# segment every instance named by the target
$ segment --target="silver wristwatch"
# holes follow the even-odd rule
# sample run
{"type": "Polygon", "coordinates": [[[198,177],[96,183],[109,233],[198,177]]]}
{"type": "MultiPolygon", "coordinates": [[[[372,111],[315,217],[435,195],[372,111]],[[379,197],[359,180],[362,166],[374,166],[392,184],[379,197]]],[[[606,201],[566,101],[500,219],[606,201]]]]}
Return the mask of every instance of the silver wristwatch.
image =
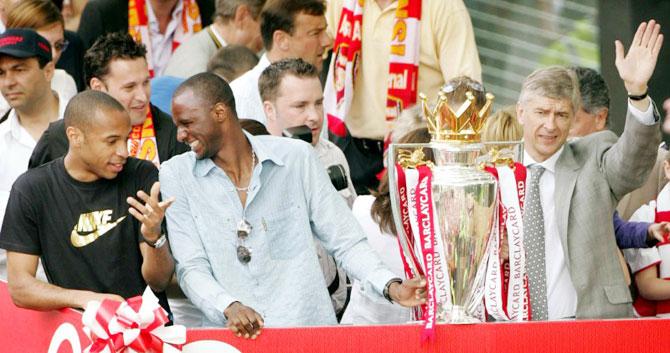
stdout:
{"type": "Polygon", "coordinates": [[[162,247],[167,243],[167,239],[166,234],[162,234],[153,244],[150,243],[145,241],[148,245],[154,248],[158,249],[162,247]]]}

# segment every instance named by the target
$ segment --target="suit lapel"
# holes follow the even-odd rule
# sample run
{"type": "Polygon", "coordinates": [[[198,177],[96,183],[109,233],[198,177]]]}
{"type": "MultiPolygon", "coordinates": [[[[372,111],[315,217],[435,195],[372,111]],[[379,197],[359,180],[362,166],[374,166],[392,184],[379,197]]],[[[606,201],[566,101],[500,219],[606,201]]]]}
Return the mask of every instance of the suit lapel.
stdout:
{"type": "MultiPolygon", "coordinates": [[[[568,220],[572,197],[578,174],[579,166],[574,156],[572,148],[569,144],[565,144],[565,147],[556,164],[555,187],[555,206],[556,218],[560,237],[564,252],[569,260],[567,236],[568,228],[568,220]]],[[[569,269],[571,261],[566,261],[569,269]]]]}

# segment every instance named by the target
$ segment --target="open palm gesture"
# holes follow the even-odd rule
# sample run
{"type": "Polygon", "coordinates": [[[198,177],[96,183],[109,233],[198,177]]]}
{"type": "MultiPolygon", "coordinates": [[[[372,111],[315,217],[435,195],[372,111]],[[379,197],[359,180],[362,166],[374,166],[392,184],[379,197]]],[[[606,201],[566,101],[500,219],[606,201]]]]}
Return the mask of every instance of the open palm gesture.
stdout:
{"type": "Polygon", "coordinates": [[[647,90],[647,84],[653,73],[662,44],[663,36],[660,32],[660,25],[654,20],[650,20],[648,23],[644,22],[640,24],[635,34],[628,52],[624,55],[624,49],[623,45],[619,40],[615,41],[615,49],[616,55],[615,64],[629,94],[637,95],[644,94],[647,90]]]}
{"type": "Polygon", "coordinates": [[[159,201],[160,186],[159,182],[155,182],[152,186],[150,192],[150,196],[140,189],[137,193],[138,198],[145,203],[144,204],[138,200],[132,197],[128,197],[127,201],[130,206],[129,211],[135,218],[141,222],[141,233],[146,240],[152,243],[156,241],[161,235],[161,226],[166,210],[175,200],[173,197],[165,201],[159,201]]]}

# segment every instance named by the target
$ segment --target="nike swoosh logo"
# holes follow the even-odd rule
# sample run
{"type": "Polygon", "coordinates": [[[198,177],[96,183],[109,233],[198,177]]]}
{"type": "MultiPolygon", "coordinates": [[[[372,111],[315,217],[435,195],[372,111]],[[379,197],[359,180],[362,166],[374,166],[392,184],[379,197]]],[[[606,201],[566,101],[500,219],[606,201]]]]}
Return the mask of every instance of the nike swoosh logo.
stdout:
{"type": "Polygon", "coordinates": [[[71,244],[75,247],[83,247],[93,242],[103,235],[108,232],[115,227],[122,221],[127,217],[125,215],[114,222],[106,224],[99,225],[96,231],[83,235],[76,231],[76,224],[71,233],[71,244]]]}

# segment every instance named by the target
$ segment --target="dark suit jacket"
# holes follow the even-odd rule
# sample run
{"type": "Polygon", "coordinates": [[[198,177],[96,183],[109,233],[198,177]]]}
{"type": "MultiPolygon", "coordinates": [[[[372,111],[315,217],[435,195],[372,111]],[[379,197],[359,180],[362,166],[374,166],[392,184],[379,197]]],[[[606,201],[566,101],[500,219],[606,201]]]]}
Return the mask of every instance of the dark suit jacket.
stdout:
{"type": "MultiPolygon", "coordinates": [[[[90,48],[99,37],[107,33],[116,32],[127,32],[128,28],[128,0],[89,0],[83,11],[81,16],[82,20],[80,24],[77,32],[83,41],[86,49],[90,48]]],[[[211,24],[215,8],[214,0],[196,0],[199,8],[203,28],[211,24]]]]}
{"type": "MultiPolygon", "coordinates": [[[[37,143],[30,158],[28,168],[31,169],[63,156],[67,153],[69,145],[65,131],[64,120],[58,120],[50,124],[37,143]]],[[[162,163],[174,156],[190,150],[189,146],[182,143],[178,142],[176,138],[177,130],[169,115],[161,111],[156,107],[151,104],[151,109],[153,116],[159,158],[162,163]]]]}
{"type": "MultiPolygon", "coordinates": [[[[555,195],[555,212],[563,250],[566,255],[566,261],[578,298],[576,318],[612,318],[632,316],[631,296],[617,254],[618,250],[614,235],[612,216],[617,202],[627,193],[640,186],[647,178],[654,164],[660,139],[659,125],[644,126],[628,113],[625,129],[620,138],[610,131],[599,132],[566,144],[556,164],[555,195]]],[[[654,108],[655,118],[659,120],[658,113],[654,108]]]]}

